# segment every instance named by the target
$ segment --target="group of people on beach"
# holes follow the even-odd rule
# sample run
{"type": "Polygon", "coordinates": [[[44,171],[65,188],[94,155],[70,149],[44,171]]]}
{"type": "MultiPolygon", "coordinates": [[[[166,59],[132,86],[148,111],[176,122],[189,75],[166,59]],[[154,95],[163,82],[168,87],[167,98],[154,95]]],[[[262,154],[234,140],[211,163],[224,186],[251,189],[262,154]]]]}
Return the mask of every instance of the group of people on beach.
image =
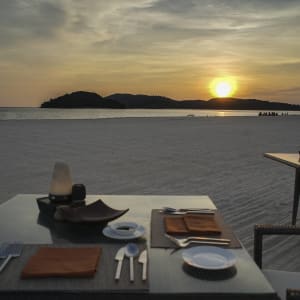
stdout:
{"type": "Polygon", "coordinates": [[[278,115],[284,116],[288,116],[288,112],[283,112],[280,114],[279,114],[276,112],[259,112],[258,116],[280,116],[278,115]]]}

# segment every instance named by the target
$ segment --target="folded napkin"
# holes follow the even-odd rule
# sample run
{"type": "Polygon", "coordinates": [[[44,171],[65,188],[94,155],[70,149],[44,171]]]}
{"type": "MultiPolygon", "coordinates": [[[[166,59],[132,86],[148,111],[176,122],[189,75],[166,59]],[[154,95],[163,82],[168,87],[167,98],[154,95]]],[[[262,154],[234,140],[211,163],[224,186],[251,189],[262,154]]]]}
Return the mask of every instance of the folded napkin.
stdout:
{"type": "Polygon", "coordinates": [[[188,233],[188,230],[185,224],[184,219],[183,217],[169,217],[169,216],[164,218],[166,232],[170,234],[184,234],[188,233]]]}
{"type": "Polygon", "coordinates": [[[221,233],[221,229],[219,225],[216,221],[214,215],[187,215],[185,216],[184,217],[184,221],[187,228],[189,232],[195,233],[208,234],[219,234],[221,233]]]}
{"type": "Polygon", "coordinates": [[[183,216],[177,217],[171,216],[166,216],[164,219],[165,225],[165,229],[168,234],[186,234],[190,233],[201,234],[221,234],[221,229],[219,225],[215,219],[215,215],[194,215],[190,214],[183,216]]]}
{"type": "Polygon", "coordinates": [[[41,247],[29,260],[25,266],[21,274],[21,278],[42,277],[91,277],[95,274],[102,250],[100,247],[64,248],[45,247],[41,247]]]}

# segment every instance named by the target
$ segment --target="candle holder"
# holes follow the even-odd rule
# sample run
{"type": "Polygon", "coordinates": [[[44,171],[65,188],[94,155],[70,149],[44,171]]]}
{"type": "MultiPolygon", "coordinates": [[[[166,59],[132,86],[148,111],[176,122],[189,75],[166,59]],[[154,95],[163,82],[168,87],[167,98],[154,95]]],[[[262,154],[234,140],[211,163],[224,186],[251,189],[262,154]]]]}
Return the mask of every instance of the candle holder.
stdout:
{"type": "Polygon", "coordinates": [[[59,203],[63,202],[64,203],[72,200],[72,182],[71,173],[69,167],[66,163],[62,162],[56,162],[55,164],[51,182],[49,196],[49,200],[54,203],[59,203]]]}

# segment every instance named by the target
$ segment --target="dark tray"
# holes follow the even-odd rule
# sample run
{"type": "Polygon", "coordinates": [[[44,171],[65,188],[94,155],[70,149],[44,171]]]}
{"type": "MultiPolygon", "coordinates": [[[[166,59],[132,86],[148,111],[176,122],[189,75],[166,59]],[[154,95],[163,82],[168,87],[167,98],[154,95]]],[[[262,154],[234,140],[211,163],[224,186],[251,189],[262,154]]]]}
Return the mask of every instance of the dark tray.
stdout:
{"type": "Polygon", "coordinates": [[[112,208],[107,205],[100,199],[88,205],[79,207],[63,206],[57,207],[58,212],[64,221],[75,223],[103,224],[102,225],[120,217],[130,210],[129,209],[121,210],[117,210],[112,208]]]}

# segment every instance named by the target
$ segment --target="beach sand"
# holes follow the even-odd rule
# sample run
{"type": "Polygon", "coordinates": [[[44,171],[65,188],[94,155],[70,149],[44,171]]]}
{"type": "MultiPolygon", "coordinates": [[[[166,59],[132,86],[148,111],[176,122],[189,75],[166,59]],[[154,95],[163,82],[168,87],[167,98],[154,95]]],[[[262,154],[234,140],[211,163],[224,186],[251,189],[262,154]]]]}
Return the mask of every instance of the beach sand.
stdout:
{"type": "MultiPolygon", "coordinates": [[[[0,151],[1,178],[0,183],[0,202],[4,202],[16,194],[25,193],[38,193],[47,194],[55,161],[64,160],[71,166],[74,183],[85,183],[88,194],[170,194],[209,195],[223,214],[225,219],[233,228],[251,254],[253,246],[253,224],[260,223],[287,224],[291,222],[291,216],[295,169],[263,157],[264,152],[296,152],[300,150],[300,116],[284,117],[231,117],[132,118],[85,120],[23,120],[0,121],[1,146],[0,151]]],[[[288,270],[300,270],[299,250],[300,246],[300,237],[266,238],[264,257],[264,266],[288,270]]]]}

